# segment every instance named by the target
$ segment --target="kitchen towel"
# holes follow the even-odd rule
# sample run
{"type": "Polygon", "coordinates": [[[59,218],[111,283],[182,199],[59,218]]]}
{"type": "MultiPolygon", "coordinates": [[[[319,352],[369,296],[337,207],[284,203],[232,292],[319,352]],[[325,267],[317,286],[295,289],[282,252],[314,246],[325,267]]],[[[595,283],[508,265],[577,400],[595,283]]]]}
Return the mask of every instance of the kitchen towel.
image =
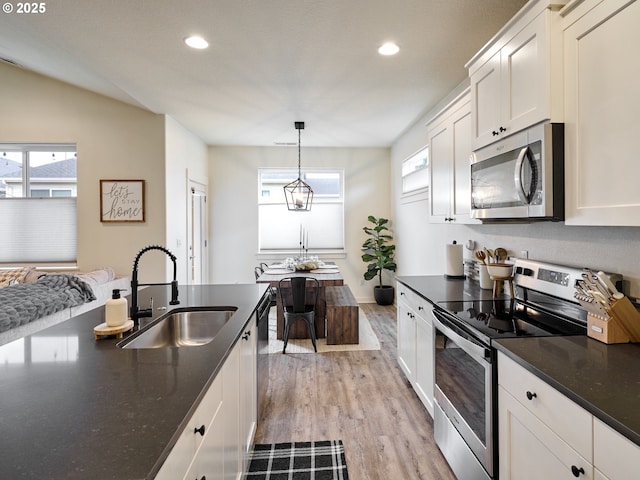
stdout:
{"type": "Polygon", "coordinates": [[[463,245],[459,244],[454,241],[452,244],[446,244],[446,254],[445,259],[446,263],[445,268],[445,275],[452,277],[464,277],[463,250],[463,245]]]}

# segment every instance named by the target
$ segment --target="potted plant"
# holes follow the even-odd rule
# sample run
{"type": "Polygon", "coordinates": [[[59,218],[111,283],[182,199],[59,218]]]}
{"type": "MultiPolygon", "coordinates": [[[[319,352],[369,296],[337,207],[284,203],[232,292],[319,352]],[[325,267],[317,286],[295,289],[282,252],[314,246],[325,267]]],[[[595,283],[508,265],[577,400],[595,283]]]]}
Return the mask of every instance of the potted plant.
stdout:
{"type": "Polygon", "coordinates": [[[383,270],[396,271],[396,264],[394,260],[395,248],[394,244],[389,243],[393,238],[387,226],[390,220],[383,218],[377,218],[369,215],[368,220],[374,226],[364,226],[363,231],[370,237],[362,244],[362,260],[368,264],[367,269],[363,276],[366,281],[371,280],[377,276],[378,278],[378,285],[374,286],[374,297],[378,305],[389,305],[393,304],[394,296],[394,287],[391,285],[383,285],[382,280],[382,274],[383,270]]]}

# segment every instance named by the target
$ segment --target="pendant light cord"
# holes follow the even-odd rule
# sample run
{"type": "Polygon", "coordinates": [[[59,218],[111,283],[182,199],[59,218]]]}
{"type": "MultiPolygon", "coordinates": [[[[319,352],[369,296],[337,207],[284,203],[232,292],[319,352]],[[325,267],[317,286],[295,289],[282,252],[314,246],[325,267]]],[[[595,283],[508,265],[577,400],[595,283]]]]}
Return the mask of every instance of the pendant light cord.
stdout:
{"type": "Polygon", "coordinates": [[[298,174],[298,178],[301,179],[301,129],[298,129],[298,174]]]}

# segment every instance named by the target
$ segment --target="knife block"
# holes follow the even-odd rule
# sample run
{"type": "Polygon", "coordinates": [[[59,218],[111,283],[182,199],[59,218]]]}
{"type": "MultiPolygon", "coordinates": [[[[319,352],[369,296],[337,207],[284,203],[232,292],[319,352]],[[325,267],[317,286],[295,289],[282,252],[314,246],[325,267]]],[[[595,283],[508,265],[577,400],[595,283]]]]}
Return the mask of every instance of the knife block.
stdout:
{"type": "Polygon", "coordinates": [[[587,316],[587,332],[588,336],[607,344],[624,343],[640,343],[640,314],[627,297],[623,298],[612,303],[611,307],[607,310],[608,318],[588,312],[587,316]]]}

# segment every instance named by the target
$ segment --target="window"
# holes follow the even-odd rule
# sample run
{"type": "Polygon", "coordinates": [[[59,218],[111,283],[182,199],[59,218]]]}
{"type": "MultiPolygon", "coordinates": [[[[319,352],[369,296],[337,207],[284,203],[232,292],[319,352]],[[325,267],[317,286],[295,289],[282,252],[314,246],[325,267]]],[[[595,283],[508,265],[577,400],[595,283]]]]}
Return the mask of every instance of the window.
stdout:
{"type": "Polygon", "coordinates": [[[344,250],[344,204],[343,179],[344,175],[342,170],[333,170],[309,169],[302,171],[302,179],[310,185],[314,192],[312,207],[310,211],[298,212],[287,210],[283,187],[298,177],[297,169],[260,169],[258,191],[259,217],[259,251],[297,251],[300,247],[300,231],[302,227],[307,233],[309,253],[317,254],[319,250],[344,250]]]}
{"type": "Polygon", "coordinates": [[[402,162],[402,193],[408,193],[429,187],[429,172],[428,168],[429,164],[429,150],[428,145],[402,162]]]}
{"type": "Polygon", "coordinates": [[[67,263],[76,261],[77,242],[76,211],[77,181],[77,162],[75,145],[28,144],[0,144],[0,216],[3,220],[3,234],[0,238],[0,263],[31,263],[67,263]]]}

